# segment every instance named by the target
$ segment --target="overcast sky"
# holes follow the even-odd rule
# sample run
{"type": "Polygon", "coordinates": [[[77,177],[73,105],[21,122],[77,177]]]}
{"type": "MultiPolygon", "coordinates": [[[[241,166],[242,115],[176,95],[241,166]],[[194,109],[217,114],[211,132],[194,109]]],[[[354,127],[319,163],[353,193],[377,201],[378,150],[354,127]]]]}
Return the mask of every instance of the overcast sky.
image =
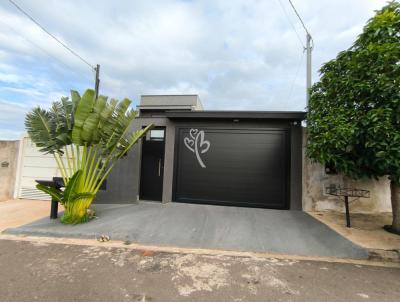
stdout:
{"type": "MultiPolygon", "coordinates": [[[[305,34],[286,0],[228,0],[183,1],[153,0],[142,1],[124,0],[106,1],[14,0],[52,33],[76,51],[91,63],[101,65],[101,93],[116,98],[129,97],[137,104],[141,94],[198,94],[206,110],[305,110],[305,57],[302,44],[305,44],[305,34]]],[[[0,5],[0,139],[17,139],[24,131],[23,121],[25,113],[35,105],[47,106],[51,101],[68,94],[70,89],[82,90],[93,86],[93,73],[90,68],[61,47],[6,0],[1,0],[0,5]]],[[[338,52],[349,47],[360,32],[366,21],[374,15],[374,10],[381,8],[386,1],[376,0],[293,0],[315,40],[315,48],[313,52],[313,80],[318,80],[318,71],[322,63],[335,57],[338,52]]]]}

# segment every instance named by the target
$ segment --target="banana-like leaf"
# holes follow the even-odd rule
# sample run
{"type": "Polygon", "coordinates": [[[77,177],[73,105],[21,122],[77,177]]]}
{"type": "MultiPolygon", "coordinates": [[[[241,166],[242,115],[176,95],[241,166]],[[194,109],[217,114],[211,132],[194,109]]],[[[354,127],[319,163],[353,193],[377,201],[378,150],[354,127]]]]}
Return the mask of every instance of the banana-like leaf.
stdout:
{"type": "Polygon", "coordinates": [[[72,106],[72,111],[74,114],[76,110],[81,99],[81,98],[80,94],[76,91],[75,90],[71,90],[71,95],[72,105],[73,107],[72,106]]]}
{"type": "Polygon", "coordinates": [[[126,141],[127,143],[127,145],[125,145],[122,151],[123,152],[119,152],[118,157],[120,158],[130,151],[130,150],[138,141],[140,139],[145,136],[147,132],[153,128],[154,128],[154,124],[151,124],[149,125],[143,129],[138,130],[136,131],[128,137],[126,141]]]}
{"type": "Polygon", "coordinates": [[[95,120],[96,125],[93,131],[93,133],[91,137],[92,141],[93,144],[97,144],[100,142],[101,136],[101,116],[102,112],[106,109],[108,104],[107,101],[107,97],[105,96],[100,95],[97,99],[95,104],[94,107],[94,112],[99,116],[96,116],[96,122],[95,120]]]}
{"type": "Polygon", "coordinates": [[[137,114],[137,112],[133,110],[127,110],[131,100],[124,99],[116,108],[114,113],[109,119],[109,121],[106,126],[102,128],[102,136],[106,142],[103,148],[103,155],[109,156],[115,151],[122,152],[124,149],[124,144],[127,145],[129,144],[125,142],[126,138],[129,134],[131,125],[133,121],[137,114]]]}
{"type": "Polygon", "coordinates": [[[74,173],[74,174],[70,179],[63,193],[64,193],[64,199],[66,203],[70,202],[72,198],[75,193],[76,188],[79,182],[80,178],[82,174],[82,170],[79,170],[74,173]]]}
{"type": "Polygon", "coordinates": [[[74,144],[79,145],[83,145],[84,141],[82,138],[82,133],[85,122],[91,112],[92,112],[94,103],[94,98],[95,92],[91,89],[87,89],[81,98],[76,109],[74,117],[74,126],[72,132],[72,140],[74,144]]]}
{"type": "Polygon", "coordinates": [[[100,114],[101,114],[102,110],[103,111],[107,104],[107,101],[108,97],[101,95],[97,98],[94,108],[94,111],[100,114]]]}
{"type": "Polygon", "coordinates": [[[99,113],[93,112],[88,115],[88,116],[84,123],[81,133],[81,139],[85,142],[90,146],[92,144],[92,140],[98,130],[98,125],[100,117],[99,113]]]}
{"type": "Polygon", "coordinates": [[[87,199],[95,197],[96,194],[95,193],[87,192],[80,192],[82,193],[77,193],[73,195],[70,199],[70,202],[75,202],[76,200],[83,199],[87,199]]]}
{"type": "MultiPolygon", "coordinates": [[[[93,191],[97,192],[99,184],[105,179],[116,161],[126,154],[154,125],[150,125],[133,133],[131,132],[131,125],[138,113],[134,109],[129,109],[131,102],[128,98],[119,102],[113,99],[108,101],[106,96],[100,96],[95,100],[93,90],[87,90],[82,97],[75,91],[71,91],[71,99],[65,97],[54,103],[48,111],[36,108],[27,115],[25,123],[32,140],[43,152],[62,154],[64,147],[73,143],[77,146],[76,162],[79,170],[69,179],[67,169],[71,169],[70,164],[66,167],[63,162],[57,161],[67,183],[65,190],[58,190],[54,188],[37,184],[37,188],[45,192],[64,205],[74,202],[78,203],[89,204],[96,194],[92,192],[79,192],[93,189],[91,184],[88,190],[83,187],[88,184],[89,180],[97,184],[93,191]],[[82,160],[79,159],[82,154],[82,160]]],[[[77,216],[82,215],[76,212],[77,216]]],[[[72,166],[76,166],[74,161],[72,166]]],[[[74,207],[70,207],[72,212],[74,207]]]]}
{"type": "Polygon", "coordinates": [[[47,186],[41,184],[37,184],[36,187],[37,189],[42,191],[48,194],[54,199],[61,203],[62,204],[64,204],[63,195],[63,191],[60,190],[53,187],[47,186]]]}
{"type": "Polygon", "coordinates": [[[116,108],[115,113],[116,116],[115,117],[117,120],[123,118],[129,107],[131,103],[131,102],[129,99],[125,98],[120,102],[116,108]]]}
{"type": "Polygon", "coordinates": [[[101,117],[101,126],[106,125],[106,124],[109,120],[109,119],[112,115],[118,103],[118,101],[114,99],[111,99],[111,101],[107,103],[105,107],[102,111],[100,115],[101,117]]]}

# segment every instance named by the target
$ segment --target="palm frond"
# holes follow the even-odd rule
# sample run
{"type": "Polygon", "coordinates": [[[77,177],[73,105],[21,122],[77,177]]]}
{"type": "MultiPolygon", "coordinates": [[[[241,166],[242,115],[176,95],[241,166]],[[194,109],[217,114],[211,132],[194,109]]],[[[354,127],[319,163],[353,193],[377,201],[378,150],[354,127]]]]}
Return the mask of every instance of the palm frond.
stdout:
{"type": "Polygon", "coordinates": [[[51,120],[55,133],[54,133],[58,147],[61,149],[65,146],[71,144],[71,135],[73,119],[72,108],[72,103],[67,97],[62,97],[60,102],[53,102],[51,109],[50,108],[51,120]]]}
{"type": "Polygon", "coordinates": [[[61,100],[62,107],[62,111],[66,128],[70,131],[72,130],[73,104],[71,100],[70,101],[68,97],[62,97],[61,100]]]}
{"type": "Polygon", "coordinates": [[[25,120],[25,126],[30,138],[35,144],[41,152],[54,154],[57,151],[59,151],[56,141],[55,136],[55,125],[52,121],[52,115],[47,111],[38,107],[36,107],[30,112],[26,115],[25,120]]]}

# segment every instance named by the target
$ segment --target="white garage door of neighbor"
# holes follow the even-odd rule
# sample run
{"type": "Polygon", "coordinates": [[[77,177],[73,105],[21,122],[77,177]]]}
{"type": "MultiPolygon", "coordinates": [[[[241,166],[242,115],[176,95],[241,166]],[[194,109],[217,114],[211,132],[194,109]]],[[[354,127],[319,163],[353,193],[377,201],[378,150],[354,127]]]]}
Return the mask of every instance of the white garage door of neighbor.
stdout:
{"type": "Polygon", "coordinates": [[[20,142],[20,145],[18,161],[18,167],[15,192],[15,197],[20,198],[31,199],[50,200],[49,195],[41,191],[36,189],[36,184],[35,180],[51,180],[55,176],[60,176],[60,172],[55,161],[53,156],[49,154],[46,155],[40,152],[28,137],[23,137],[20,142]]]}

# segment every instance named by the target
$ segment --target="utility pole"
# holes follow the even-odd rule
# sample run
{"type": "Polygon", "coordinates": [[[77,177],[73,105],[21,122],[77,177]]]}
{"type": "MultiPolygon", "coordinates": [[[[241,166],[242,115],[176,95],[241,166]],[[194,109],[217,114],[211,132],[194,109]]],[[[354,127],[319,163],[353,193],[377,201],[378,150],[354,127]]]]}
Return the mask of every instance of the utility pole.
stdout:
{"type": "Polygon", "coordinates": [[[307,56],[306,78],[306,106],[308,112],[308,110],[310,97],[311,81],[311,53],[314,45],[313,40],[307,28],[300,15],[296,9],[292,1],[293,0],[288,0],[293,10],[297,16],[302,25],[304,30],[306,33],[306,38],[307,42],[305,50],[306,50],[307,56]]]}
{"type": "Polygon", "coordinates": [[[306,105],[307,111],[308,111],[310,96],[310,91],[312,83],[312,73],[311,68],[312,64],[311,59],[312,61],[312,48],[311,41],[312,43],[312,38],[308,31],[307,32],[307,37],[306,52],[307,58],[306,77],[306,105]]]}
{"type": "Polygon", "coordinates": [[[98,63],[95,68],[95,99],[97,99],[99,92],[99,88],[100,80],[99,78],[100,66],[98,63]]]}

